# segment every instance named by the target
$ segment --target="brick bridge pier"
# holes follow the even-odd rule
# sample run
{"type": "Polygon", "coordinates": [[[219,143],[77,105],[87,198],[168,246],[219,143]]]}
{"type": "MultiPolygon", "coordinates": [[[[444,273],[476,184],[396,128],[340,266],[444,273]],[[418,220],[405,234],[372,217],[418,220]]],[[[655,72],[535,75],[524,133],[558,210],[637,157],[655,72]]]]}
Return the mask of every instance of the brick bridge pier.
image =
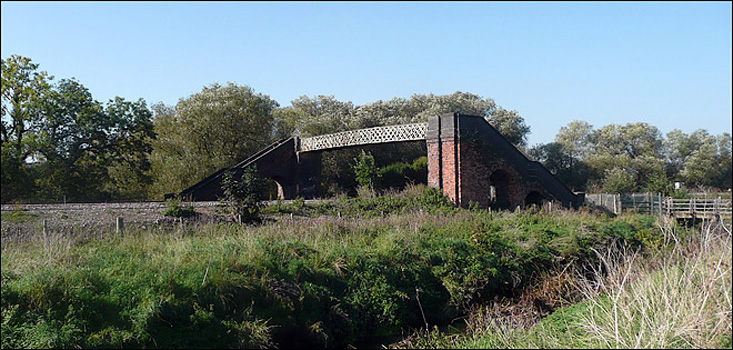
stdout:
{"type": "Polygon", "coordinates": [[[245,168],[256,164],[259,176],[273,179],[278,185],[278,192],[281,199],[304,198],[314,198],[320,195],[320,181],[321,151],[381,143],[425,141],[427,146],[428,170],[428,185],[440,189],[457,205],[466,207],[472,204],[484,208],[511,209],[521,205],[538,204],[550,200],[559,202],[565,207],[579,207],[583,201],[583,196],[574,194],[538,162],[529,160],[482,117],[454,113],[430,117],[427,123],[406,124],[349,131],[306,138],[294,137],[278,141],[245,160],[231,167],[221,169],[198,183],[181,192],[180,196],[194,200],[215,200],[222,194],[220,184],[224,171],[234,171],[236,176],[240,176],[245,168]]]}

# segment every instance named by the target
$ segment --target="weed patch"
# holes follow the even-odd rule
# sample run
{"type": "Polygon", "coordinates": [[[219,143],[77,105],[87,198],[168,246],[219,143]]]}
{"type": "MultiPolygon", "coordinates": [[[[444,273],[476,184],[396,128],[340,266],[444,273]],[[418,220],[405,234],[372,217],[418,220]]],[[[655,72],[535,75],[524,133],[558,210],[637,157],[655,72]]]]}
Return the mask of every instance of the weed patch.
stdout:
{"type": "Polygon", "coordinates": [[[30,212],[24,209],[20,209],[7,212],[2,212],[2,220],[6,220],[10,222],[19,223],[23,223],[38,220],[38,215],[30,212]]]}

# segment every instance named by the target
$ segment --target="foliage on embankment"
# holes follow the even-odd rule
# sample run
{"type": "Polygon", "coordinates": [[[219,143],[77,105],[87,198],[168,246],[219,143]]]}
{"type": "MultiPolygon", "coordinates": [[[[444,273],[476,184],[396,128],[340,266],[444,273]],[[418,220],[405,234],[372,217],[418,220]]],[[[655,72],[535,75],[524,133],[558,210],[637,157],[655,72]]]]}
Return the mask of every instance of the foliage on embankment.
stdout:
{"type": "Polygon", "coordinates": [[[258,226],[224,224],[138,230],[121,236],[108,234],[93,240],[39,235],[27,242],[2,247],[2,347],[140,347],[145,348],[346,346],[350,344],[364,344],[375,337],[429,325],[446,324],[475,304],[519,292],[544,271],[572,260],[592,261],[597,258],[591,249],[622,241],[635,246],[654,244],[659,239],[653,218],[642,216],[611,217],[581,212],[492,212],[454,209],[432,189],[420,187],[388,196],[338,200],[328,204],[308,205],[297,203],[264,209],[277,220],[258,226]]]}
{"type": "Polygon", "coordinates": [[[686,229],[666,220],[659,225],[665,239],[662,245],[643,252],[630,249],[611,248],[598,250],[599,263],[590,275],[576,279],[576,289],[581,292],[582,302],[561,308],[531,327],[503,322],[498,314],[485,312],[472,316],[471,335],[450,338],[435,331],[412,342],[447,348],[731,348],[732,305],[733,293],[731,286],[731,240],[730,229],[722,226],[717,222],[704,222],[698,227],[686,229]]]}

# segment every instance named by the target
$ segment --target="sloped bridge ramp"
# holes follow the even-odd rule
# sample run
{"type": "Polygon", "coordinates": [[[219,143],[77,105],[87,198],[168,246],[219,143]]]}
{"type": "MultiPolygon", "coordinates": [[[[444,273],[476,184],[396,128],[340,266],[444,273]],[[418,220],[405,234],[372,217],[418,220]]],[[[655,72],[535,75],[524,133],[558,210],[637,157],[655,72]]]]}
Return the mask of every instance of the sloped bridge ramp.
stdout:
{"type": "Polygon", "coordinates": [[[275,142],[254,155],[230,167],[221,169],[180,193],[183,198],[200,201],[216,200],[222,195],[221,182],[226,171],[233,171],[239,177],[248,166],[256,165],[259,176],[274,180],[278,186],[278,193],[281,199],[304,198],[314,198],[320,195],[320,169],[321,151],[385,143],[426,141],[428,153],[428,185],[440,189],[456,204],[462,206],[476,205],[487,208],[510,208],[530,204],[539,204],[545,201],[556,201],[567,207],[578,207],[583,201],[583,197],[572,192],[539,163],[528,159],[482,117],[453,113],[429,118],[427,123],[405,124],[355,130],[306,138],[292,137],[275,142]]]}

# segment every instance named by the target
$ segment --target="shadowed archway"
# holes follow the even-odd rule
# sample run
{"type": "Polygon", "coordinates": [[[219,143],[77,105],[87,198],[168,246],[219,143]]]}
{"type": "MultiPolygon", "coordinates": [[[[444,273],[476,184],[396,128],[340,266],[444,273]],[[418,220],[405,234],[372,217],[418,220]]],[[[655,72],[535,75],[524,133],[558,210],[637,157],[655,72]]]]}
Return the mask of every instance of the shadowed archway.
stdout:
{"type": "Polygon", "coordinates": [[[536,191],[530,191],[526,196],[523,202],[524,206],[527,207],[534,205],[541,207],[543,202],[545,199],[540,192],[536,191]]]}
{"type": "Polygon", "coordinates": [[[496,209],[508,209],[510,206],[510,187],[512,182],[508,172],[502,169],[498,169],[493,172],[489,179],[490,187],[490,191],[489,195],[491,206],[496,209]]]}

